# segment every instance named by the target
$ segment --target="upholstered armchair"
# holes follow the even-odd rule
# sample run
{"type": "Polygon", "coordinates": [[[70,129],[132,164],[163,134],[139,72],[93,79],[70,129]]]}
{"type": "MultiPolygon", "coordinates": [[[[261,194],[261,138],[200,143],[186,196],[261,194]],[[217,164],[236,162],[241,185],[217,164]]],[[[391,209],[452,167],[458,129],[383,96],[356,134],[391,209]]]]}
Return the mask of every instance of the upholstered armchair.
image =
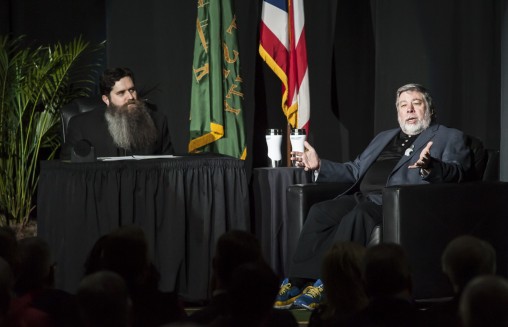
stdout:
{"type": "MultiPolygon", "coordinates": [[[[486,151],[477,139],[468,137],[468,142],[472,152],[475,169],[470,172],[469,181],[461,184],[440,184],[393,186],[383,189],[383,224],[375,228],[371,236],[369,245],[385,242],[394,242],[402,245],[408,255],[412,268],[414,286],[413,291],[415,298],[421,300],[445,297],[453,295],[450,284],[441,270],[441,255],[447,243],[457,236],[464,234],[474,235],[490,242],[497,249],[498,273],[508,276],[508,183],[498,181],[499,171],[499,151],[486,151]]],[[[333,198],[347,189],[349,185],[337,183],[309,183],[289,186],[287,190],[287,208],[289,216],[299,220],[303,224],[310,208],[314,203],[333,198]]]]}

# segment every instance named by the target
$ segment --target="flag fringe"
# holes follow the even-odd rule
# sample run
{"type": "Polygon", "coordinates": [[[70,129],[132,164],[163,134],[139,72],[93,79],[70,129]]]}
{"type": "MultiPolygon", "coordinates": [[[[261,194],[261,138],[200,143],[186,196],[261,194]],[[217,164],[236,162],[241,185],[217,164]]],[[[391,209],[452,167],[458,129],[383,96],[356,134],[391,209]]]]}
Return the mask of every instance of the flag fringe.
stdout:
{"type": "Polygon", "coordinates": [[[282,96],[282,101],[281,106],[285,116],[286,116],[289,124],[295,129],[297,122],[297,116],[298,104],[294,103],[291,107],[287,108],[288,88],[288,78],[285,72],[277,63],[274,59],[264,48],[260,43],[259,49],[259,53],[261,57],[278,77],[282,82],[284,86],[284,92],[282,96]]]}
{"type": "Polygon", "coordinates": [[[218,140],[224,136],[224,128],[222,125],[214,123],[210,123],[210,132],[202,135],[194,139],[189,142],[188,151],[190,153],[196,153],[198,149],[214,142],[218,140]]]}

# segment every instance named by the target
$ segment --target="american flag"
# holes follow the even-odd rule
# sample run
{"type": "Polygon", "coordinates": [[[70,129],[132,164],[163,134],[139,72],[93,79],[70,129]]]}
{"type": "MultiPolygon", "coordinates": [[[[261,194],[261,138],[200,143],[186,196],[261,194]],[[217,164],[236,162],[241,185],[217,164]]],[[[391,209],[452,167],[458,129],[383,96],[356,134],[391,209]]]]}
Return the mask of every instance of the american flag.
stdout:
{"type": "Polygon", "coordinates": [[[262,12],[260,26],[260,40],[259,53],[263,59],[275,73],[283,83],[282,98],[282,109],[288,121],[292,128],[305,128],[308,134],[310,111],[310,100],[305,31],[303,0],[264,0],[262,4],[262,12]]]}

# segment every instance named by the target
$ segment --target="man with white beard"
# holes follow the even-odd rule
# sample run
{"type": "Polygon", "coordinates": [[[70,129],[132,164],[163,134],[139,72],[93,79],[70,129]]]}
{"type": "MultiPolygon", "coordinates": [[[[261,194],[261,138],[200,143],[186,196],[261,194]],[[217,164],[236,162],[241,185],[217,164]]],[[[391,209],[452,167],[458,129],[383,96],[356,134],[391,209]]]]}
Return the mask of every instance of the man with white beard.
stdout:
{"type": "Polygon", "coordinates": [[[322,259],[330,247],[337,241],[353,241],[366,246],[375,227],[382,222],[382,188],[393,185],[461,182],[470,166],[470,152],[465,143],[465,137],[462,132],[436,123],[434,108],[430,94],[423,86],[416,84],[406,84],[396,91],[396,105],[399,127],[379,133],[354,161],[338,163],[320,159],[316,151],[309,143],[305,143],[306,152],[292,152],[292,156],[298,166],[314,172],[318,182],[341,182],[353,184],[348,190],[334,199],[318,203],[311,207],[299,238],[296,250],[289,267],[289,277],[284,280],[275,304],[276,308],[287,309],[294,305],[312,310],[319,305],[324,287],[319,277],[322,259]]]}
{"type": "Polygon", "coordinates": [[[134,82],[134,76],[131,70],[127,68],[106,69],[101,77],[100,88],[102,99],[107,106],[105,110],[100,108],[75,116],[69,121],[65,143],[61,155],[61,159],[70,159],[72,150],[83,141],[94,147],[95,155],[99,157],[138,155],[173,154],[173,148],[168,129],[167,121],[165,116],[148,108],[144,102],[139,100],[134,82]]]}

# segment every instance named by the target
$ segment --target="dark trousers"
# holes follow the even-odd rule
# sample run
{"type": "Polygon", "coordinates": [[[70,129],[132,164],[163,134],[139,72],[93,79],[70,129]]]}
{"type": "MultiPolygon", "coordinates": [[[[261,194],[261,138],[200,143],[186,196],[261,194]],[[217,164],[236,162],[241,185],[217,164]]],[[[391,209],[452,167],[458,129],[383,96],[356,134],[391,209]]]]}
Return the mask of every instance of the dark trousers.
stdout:
{"type": "Polygon", "coordinates": [[[320,202],[312,206],[308,214],[298,241],[297,247],[289,268],[289,277],[299,278],[318,279],[321,275],[321,265],[324,256],[334,243],[338,241],[353,241],[365,245],[368,243],[372,232],[375,226],[381,223],[382,219],[382,206],[375,204],[369,200],[360,193],[342,196],[331,200],[320,202]]]}

